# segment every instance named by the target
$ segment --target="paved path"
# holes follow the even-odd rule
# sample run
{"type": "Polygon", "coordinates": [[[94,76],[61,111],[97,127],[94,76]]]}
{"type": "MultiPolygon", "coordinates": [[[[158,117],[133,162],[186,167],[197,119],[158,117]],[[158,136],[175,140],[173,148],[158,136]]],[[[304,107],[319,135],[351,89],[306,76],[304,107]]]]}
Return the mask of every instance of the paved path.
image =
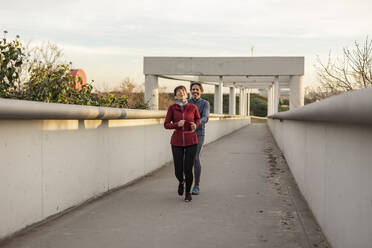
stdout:
{"type": "Polygon", "coordinates": [[[173,173],[173,165],[169,164],[155,173],[140,180],[134,184],[78,209],[12,240],[2,246],[9,248],[19,247],[24,248],[79,248],[83,247],[96,248],[132,247],[189,248],[219,247],[223,248],[238,247],[327,247],[327,243],[297,190],[283,158],[274,143],[265,124],[255,124],[242,129],[205,146],[202,155],[202,163],[201,196],[194,196],[193,202],[187,203],[176,193],[177,183],[173,173]]]}

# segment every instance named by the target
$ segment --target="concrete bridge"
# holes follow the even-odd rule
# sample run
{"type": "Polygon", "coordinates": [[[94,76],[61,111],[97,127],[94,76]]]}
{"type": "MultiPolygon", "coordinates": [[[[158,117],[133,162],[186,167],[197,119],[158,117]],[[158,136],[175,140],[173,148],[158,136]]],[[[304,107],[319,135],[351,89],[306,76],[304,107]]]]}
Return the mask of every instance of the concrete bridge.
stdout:
{"type": "MultiPolygon", "coordinates": [[[[168,163],[160,169],[129,185],[71,211],[42,225],[36,226],[24,234],[4,243],[4,247],[111,247],[282,247],[315,247],[326,247],[326,243],[289,173],[288,169],[265,124],[255,124],[243,128],[206,145],[203,154],[203,178],[201,186],[202,194],[195,197],[191,203],[184,203],[183,198],[177,195],[177,183],[173,175],[173,165],[168,163]]],[[[85,179],[79,183],[83,187],[85,179]]],[[[79,187],[71,190],[80,191],[79,187]]],[[[63,181],[71,181],[64,177],[63,181]]]]}
{"type": "Polygon", "coordinates": [[[276,113],[274,103],[268,124],[254,124],[243,110],[240,115],[226,115],[214,114],[207,125],[206,148],[203,153],[203,169],[202,194],[188,204],[176,195],[177,184],[173,175],[169,142],[171,133],[162,127],[164,111],[117,109],[42,103],[0,99],[0,170],[0,246],[11,247],[189,247],[369,247],[372,242],[372,182],[371,178],[372,118],[372,89],[365,89],[336,97],[281,113],[276,113]]]}

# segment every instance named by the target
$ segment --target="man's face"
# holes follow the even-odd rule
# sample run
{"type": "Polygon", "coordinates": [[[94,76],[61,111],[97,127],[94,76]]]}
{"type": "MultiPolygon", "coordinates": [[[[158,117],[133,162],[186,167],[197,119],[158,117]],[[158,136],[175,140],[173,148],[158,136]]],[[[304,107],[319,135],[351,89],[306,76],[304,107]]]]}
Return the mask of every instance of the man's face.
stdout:
{"type": "Polygon", "coordinates": [[[199,85],[193,85],[191,89],[192,97],[195,99],[199,99],[201,95],[202,92],[199,85]]]}

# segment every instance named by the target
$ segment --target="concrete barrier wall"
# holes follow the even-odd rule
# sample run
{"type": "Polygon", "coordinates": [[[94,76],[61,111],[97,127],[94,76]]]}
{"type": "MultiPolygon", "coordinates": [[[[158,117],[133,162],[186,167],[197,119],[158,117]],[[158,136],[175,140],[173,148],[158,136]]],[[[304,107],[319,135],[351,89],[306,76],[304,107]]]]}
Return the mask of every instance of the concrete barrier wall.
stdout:
{"type": "MultiPolygon", "coordinates": [[[[163,129],[163,119],[107,120],[0,120],[0,239],[6,237],[27,226],[98,196],[103,194],[111,189],[122,186],[155,170],[171,160],[170,139],[172,131],[163,129]]],[[[207,143],[219,138],[250,123],[250,117],[222,118],[211,118],[207,126],[207,143]]]]}
{"type": "Polygon", "coordinates": [[[284,112],[273,116],[267,121],[270,129],[279,147],[283,153],[301,191],[308,203],[313,213],[331,244],[335,248],[362,248],[371,247],[372,241],[372,126],[370,122],[372,114],[371,104],[364,104],[372,101],[372,89],[368,89],[343,95],[303,107],[291,112],[284,112]]]}

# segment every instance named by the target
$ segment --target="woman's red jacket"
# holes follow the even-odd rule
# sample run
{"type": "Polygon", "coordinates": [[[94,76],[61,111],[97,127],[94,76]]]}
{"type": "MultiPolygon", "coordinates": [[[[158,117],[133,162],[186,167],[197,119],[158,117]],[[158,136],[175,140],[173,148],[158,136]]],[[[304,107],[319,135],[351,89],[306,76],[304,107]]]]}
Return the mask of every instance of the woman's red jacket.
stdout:
{"type": "Polygon", "coordinates": [[[186,103],[183,108],[177,104],[172,104],[169,108],[165,119],[164,126],[167,129],[175,129],[175,130],[171,138],[171,145],[178,146],[188,146],[198,144],[198,139],[194,129],[192,132],[190,123],[193,122],[196,124],[196,129],[200,123],[200,116],[197,108],[194,104],[186,103]],[[185,120],[185,123],[183,127],[179,127],[177,123],[181,120],[185,120]]]}

